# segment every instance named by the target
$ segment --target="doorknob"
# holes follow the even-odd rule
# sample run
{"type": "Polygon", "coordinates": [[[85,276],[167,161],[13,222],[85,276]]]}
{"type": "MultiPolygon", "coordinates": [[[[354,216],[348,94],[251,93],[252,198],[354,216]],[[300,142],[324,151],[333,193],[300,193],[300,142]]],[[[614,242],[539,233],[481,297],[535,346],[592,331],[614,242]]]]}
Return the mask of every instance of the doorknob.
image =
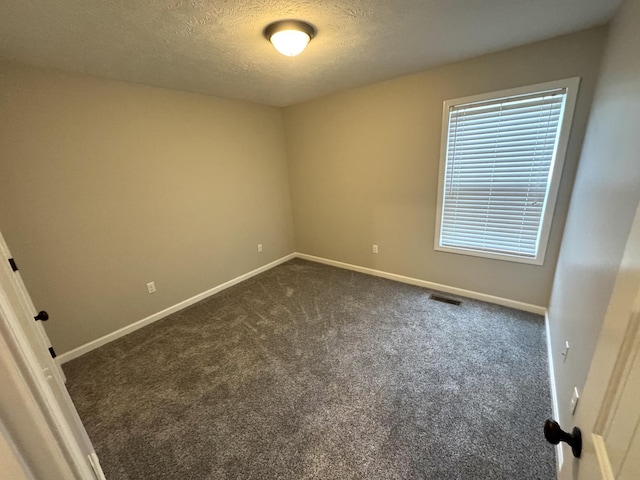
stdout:
{"type": "Polygon", "coordinates": [[[544,424],[544,436],[549,443],[556,445],[562,441],[567,443],[571,447],[573,455],[577,458],[581,458],[582,442],[581,432],[578,427],[574,427],[572,433],[570,434],[562,430],[559,424],[555,421],[551,419],[547,419],[544,424]]]}
{"type": "Polygon", "coordinates": [[[45,311],[41,311],[33,318],[37,321],[39,320],[42,321],[47,321],[49,318],[49,316],[47,312],[45,311]]]}

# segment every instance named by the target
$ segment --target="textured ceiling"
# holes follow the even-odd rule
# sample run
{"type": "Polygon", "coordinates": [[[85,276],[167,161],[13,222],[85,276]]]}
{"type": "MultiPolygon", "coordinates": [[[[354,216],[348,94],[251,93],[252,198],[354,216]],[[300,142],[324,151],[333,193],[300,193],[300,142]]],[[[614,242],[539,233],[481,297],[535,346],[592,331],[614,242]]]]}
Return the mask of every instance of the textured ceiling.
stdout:
{"type": "Polygon", "coordinates": [[[323,95],[423,70],[429,67],[558,35],[605,23],[612,15],[620,0],[286,0],[0,0],[0,59],[164,87],[242,99],[279,106],[289,105],[323,95]],[[281,18],[301,18],[317,26],[318,35],[300,56],[291,58],[279,55],[262,36],[262,30],[268,23],[281,18]]]}

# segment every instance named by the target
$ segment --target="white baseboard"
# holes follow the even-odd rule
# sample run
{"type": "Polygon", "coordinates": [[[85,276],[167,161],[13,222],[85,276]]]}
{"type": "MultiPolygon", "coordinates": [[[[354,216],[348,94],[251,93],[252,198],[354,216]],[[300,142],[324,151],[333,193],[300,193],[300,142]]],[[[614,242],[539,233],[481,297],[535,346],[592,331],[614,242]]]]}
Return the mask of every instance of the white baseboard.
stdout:
{"type": "Polygon", "coordinates": [[[165,309],[65,353],[58,355],[56,359],[60,365],[121,337],[196,303],[223,290],[283,263],[293,258],[299,258],[376,276],[452,294],[475,299],[543,315],[547,310],[543,307],[525,303],[472,291],[450,286],[368,268],[296,252],[285,256],[268,264],[235,278],[165,309]]]}
{"type": "Polygon", "coordinates": [[[221,291],[268,270],[289,260],[296,257],[296,253],[292,253],[258,268],[219,285],[151,315],[97,339],[87,343],[68,352],[58,355],[56,359],[60,365],[78,357],[88,352],[126,335],[145,326],[196,303],[221,291]]]}
{"type": "MultiPolygon", "coordinates": [[[[553,353],[550,330],[550,322],[548,312],[545,312],[545,319],[546,341],[548,358],[550,387],[551,391],[552,408],[553,416],[556,421],[559,421],[559,408],[554,369],[553,353]]],[[[562,443],[556,445],[556,460],[557,470],[559,473],[563,463],[563,454],[562,443]]]]}
{"type": "Polygon", "coordinates": [[[483,301],[537,314],[542,315],[546,314],[546,308],[541,306],[526,303],[455,287],[431,282],[423,280],[382,271],[314,256],[300,253],[294,255],[299,258],[315,262],[355,271],[400,282],[423,287],[464,297],[483,301]]]}

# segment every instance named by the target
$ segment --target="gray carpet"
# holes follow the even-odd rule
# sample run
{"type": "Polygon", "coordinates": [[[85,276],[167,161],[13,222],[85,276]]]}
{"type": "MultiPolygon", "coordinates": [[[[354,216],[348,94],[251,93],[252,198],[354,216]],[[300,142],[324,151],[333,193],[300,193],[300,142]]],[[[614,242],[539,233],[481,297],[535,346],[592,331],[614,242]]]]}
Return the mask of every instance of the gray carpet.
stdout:
{"type": "Polygon", "coordinates": [[[108,480],[135,479],[554,479],[554,449],[543,440],[542,425],[551,412],[542,317],[464,298],[461,307],[430,300],[428,290],[301,260],[290,261],[64,365],[69,390],[96,448],[108,480]]]}

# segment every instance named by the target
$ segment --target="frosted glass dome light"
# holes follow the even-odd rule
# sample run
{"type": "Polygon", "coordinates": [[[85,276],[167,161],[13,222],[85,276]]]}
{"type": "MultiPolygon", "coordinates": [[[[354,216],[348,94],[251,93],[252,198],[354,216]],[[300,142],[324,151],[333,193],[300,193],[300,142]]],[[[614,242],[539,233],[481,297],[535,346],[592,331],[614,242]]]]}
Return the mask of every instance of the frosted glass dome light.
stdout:
{"type": "Polygon", "coordinates": [[[284,30],[275,33],[271,36],[270,40],[274,47],[282,54],[288,56],[295,56],[300,54],[306,47],[311,38],[306,33],[295,30],[284,30]]]}
{"type": "Polygon", "coordinates": [[[316,31],[315,27],[305,22],[294,20],[280,20],[269,25],[265,28],[264,35],[273,45],[276,50],[282,54],[288,56],[295,56],[300,54],[315,35],[316,31]]]}

